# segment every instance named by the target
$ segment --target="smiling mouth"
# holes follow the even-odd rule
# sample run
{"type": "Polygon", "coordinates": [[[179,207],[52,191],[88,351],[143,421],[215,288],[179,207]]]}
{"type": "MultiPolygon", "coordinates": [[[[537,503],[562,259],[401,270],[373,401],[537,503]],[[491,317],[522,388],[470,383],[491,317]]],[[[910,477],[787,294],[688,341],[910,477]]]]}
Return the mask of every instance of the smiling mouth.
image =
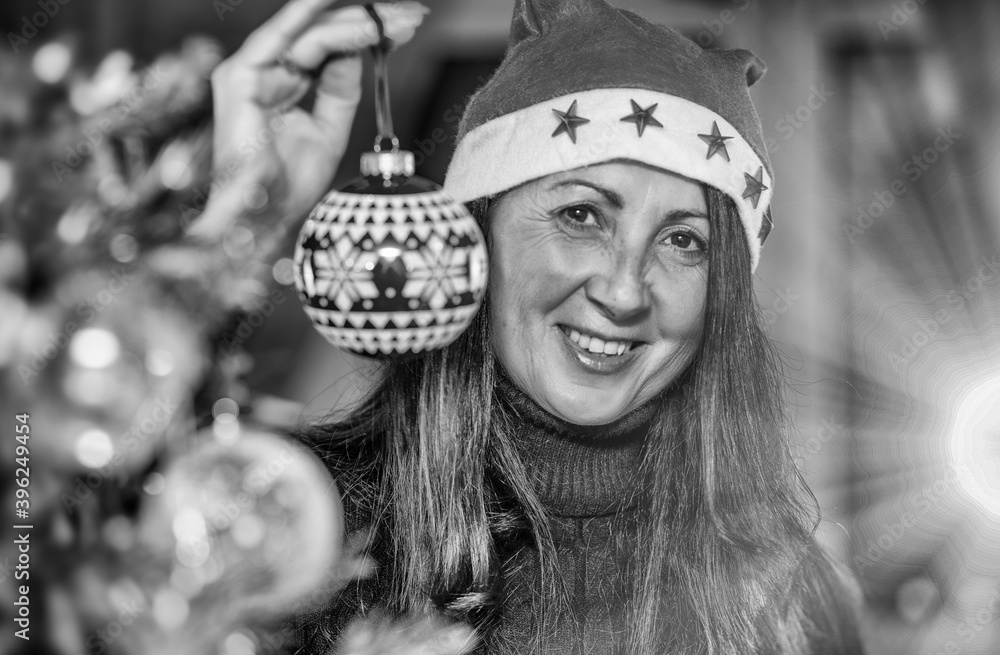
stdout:
{"type": "Polygon", "coordinates": [[[572,342],[581,349],[593,355],[611,358],[623,356],[642,344],[642,342],[634,341],[604,339],[595,335],[582,332],[564,325],[558,325],[560,329],[568,338],[572,342]]]}

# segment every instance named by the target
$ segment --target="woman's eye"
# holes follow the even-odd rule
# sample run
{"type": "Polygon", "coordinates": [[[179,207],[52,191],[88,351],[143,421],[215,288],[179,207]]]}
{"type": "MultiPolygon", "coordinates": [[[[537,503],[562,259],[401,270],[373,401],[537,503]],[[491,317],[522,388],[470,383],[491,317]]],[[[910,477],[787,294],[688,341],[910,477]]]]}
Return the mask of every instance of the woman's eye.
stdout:
{"type": "Polygon", "coordinates": [[[564,216],[574,223],[582,225],[597,225],[595,213],[589,208],[584,206],[574,206],[568,208],[563,211],[564,216]]]}
{"type": "Polygon", "coordinates": [[[682,233],[676,233],[670,236],[671,244],[683,250],[687,250],[693,247],[697,248],[698,244],[691,235],[682,233]]]}
{"type": "Polygon", "coordinates": [[[673,257],[683,263],[691,265],[701,263],[707,257],[707,246],[704,240],[698,235],[684,231],[678,231],[668,235],[664,242],[669,248],[669,252],[673,253],[673,257]]]}

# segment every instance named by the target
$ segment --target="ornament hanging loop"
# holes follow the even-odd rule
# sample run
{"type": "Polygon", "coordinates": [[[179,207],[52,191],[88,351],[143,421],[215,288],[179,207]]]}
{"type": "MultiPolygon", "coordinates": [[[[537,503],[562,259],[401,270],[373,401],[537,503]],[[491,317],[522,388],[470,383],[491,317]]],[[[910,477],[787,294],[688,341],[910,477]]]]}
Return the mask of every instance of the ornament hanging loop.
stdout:
{"type": "Polygon", "coordinates": [[[388,53],[392,46],[392,41],[385,36],[384,22],[371,2],[363,5],[371,17],[376,27],[379,39],[378,44],[371,48],[375,67],[375,95],[376,115],[378,134],[375,141],[374,152],[381,152],[385,141],[389,140],[392,145],[392,152],[397,152],[399,148],[399,142],[394,133],[391,114],[387,63],[388,53]]]}
{"type": "Polygon", "coordinates": [[[376,137],[373,149],[374,152],[378,153],[383,151],[383,145],[388,141],[390,152],[394,153],[399,151],[399,141],[397,137],[393,136],[388,138],[381,135],[376,137]]]}

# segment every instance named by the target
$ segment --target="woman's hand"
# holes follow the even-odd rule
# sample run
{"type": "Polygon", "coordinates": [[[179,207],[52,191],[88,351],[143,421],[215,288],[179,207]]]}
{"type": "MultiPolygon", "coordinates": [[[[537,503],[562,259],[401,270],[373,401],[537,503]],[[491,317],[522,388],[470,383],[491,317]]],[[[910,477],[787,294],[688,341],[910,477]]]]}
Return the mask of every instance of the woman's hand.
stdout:
{"type": "MultiPolygon", "coordinates": [[[[343,155],[361,92],[362,60],[356,53],[378,43],[378,32],[370,15],[360,5],[329,11],[336,0],[293,0],[248,37],[240,49],[213,72],[214,120],[213,191],[203,214],[189,229],[193,237],[211,239],[223,234],[240,216],[266,210],[269,217],[289,220],[304,215],[327,190],[343,155]],[[315,82],[317,95],[310,113],[297,105],[315,82]]],[[[418,2],[376,3],[375,7],[384,23],[385,35],[397,45],[409,41],[428,10],[418,2]]]]}

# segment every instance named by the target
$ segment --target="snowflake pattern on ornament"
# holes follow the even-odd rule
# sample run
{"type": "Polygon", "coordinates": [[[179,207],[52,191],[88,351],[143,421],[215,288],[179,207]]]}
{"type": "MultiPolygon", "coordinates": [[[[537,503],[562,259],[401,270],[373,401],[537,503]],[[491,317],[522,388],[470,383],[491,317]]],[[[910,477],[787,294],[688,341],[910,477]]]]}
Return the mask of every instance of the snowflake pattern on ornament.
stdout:
{"type": "Polygon", "coordinates": [[[426,246],[417,251],[404,252],[403,256],[408,272],[408,278],[402,290],[404,296],[410,298],[419,298],[425,302],[433,309],[441,309],[451,300],[460,294],[468,291],[468,249],[450,247],[435,233],[428,241],[426,246]]]}
{"type": "Polygon", "coordinates": [[[333,248],[312,252],[312,260],[314,269],[315,293],[332,301],[338,309],[345,312],[350,311],[356,301],[363,299],[373,299],[378,297],[379,291],[374,281],[373,273],[378,256],[372,252],[364,252],[347,239],[340,239],[335,243],[333,248]]]}

